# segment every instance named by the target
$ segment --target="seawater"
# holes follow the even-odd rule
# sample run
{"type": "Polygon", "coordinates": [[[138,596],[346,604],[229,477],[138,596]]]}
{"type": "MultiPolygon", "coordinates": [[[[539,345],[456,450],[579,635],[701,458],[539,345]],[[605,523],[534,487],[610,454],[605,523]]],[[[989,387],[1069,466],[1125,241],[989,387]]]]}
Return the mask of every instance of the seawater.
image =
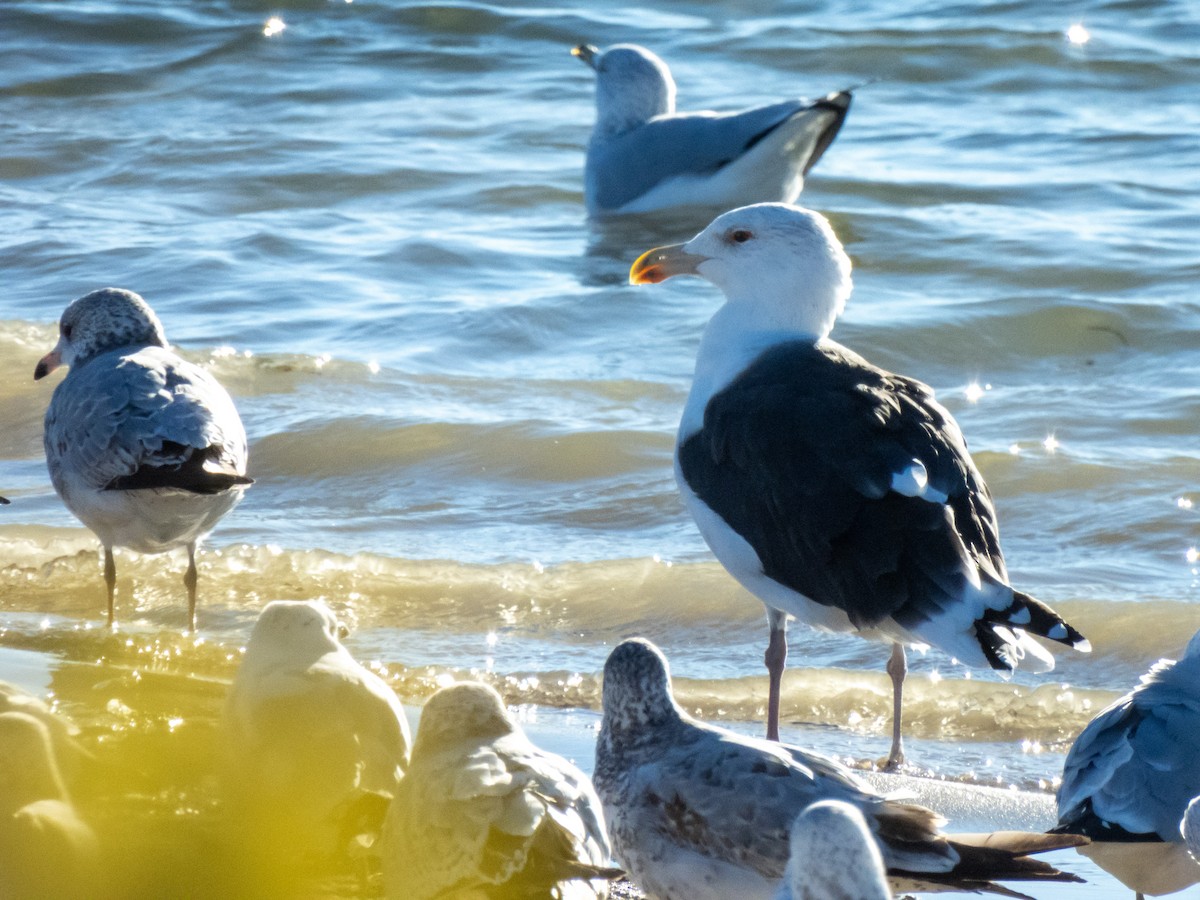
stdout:
{"type": "MultiPolygon", "coordinates": [[[[675,493],[670,457],[700,332],[720,300],[697,279],[632,289],[627,266],[645,248],[691,237],[717,210],[588,222],[581,201],[583,151],[592,118],[592,74],[567,52],[576,43],[642,42],[672,64],[682,108],[728,108],[861,85],[841,136],[812,174],[801,201],[828,214],[854,261],[855,292],[834,336],[878,364],[929,382],[958,419],[994,496],[1013,583],[1061,610],[1096,646],[1090,657],[1063,651],[1053,675],[1000,678],[960,668],[936,651],[913,658],[906,708],[918,765],[944,777],[1048,789],[1075,732],[1159,658],[1176,656],[1199,624],[1196,424],[1200,410],[1200,263],[1197,256],[1200,11],[1188,3],[675,2],[654,5],[325,2],[7,2],[0,12],[0,273],[0,492],[14,501],[0,511],[0,636],[5,676],[54,695],[110,760],[142,759],[147,781],[116,779],[100,796],[139,817],[181,812],[203,833],[211,824],[212,727],[256,612],[272,598],[323,598],[356,628],[349,646],[387,675],[414,708],[445,679],[483,676],[586,764],[606,651],[624,636],[646,634],[670,655],[682,703],[701,716],[756,731],[765,699],[763,609],[714,563],[675,493]],[[67,301],[104,284],[136,289],[156,308],[174,345],[229,387],[246,421],[254,486],[200,554],[200,640],[183,638],[182,558],[119,556],[118,634],[99,628],[104,596],[95,542],[54,497],[41,452],[41,419],[53,385],[31,379],[67,301]]],[[[793,627],[784,709],[795,739],[859,761],[885,752],[890,692],[883,647],[793,627]]]]}

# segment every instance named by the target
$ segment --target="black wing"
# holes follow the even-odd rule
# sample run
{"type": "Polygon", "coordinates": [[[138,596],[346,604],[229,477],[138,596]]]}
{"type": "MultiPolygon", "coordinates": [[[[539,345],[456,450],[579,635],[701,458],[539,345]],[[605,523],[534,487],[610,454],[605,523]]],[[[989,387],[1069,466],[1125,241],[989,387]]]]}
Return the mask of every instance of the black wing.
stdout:
{"type": "Polygon", "coordinates": [[[977,570],[986,581],[1007,582],[993,506],[986,486],[970,458],[958,426],[925,384],[881,370],[836,343],[795,341],[770,348],[707,404],[702,428],[678,448],[680,469],[692,490],[756,549],[766,575],[820,604],[844,609],[856,627],[868,627],[890,617],[910,629],[959,601],[968,586],[968,573],[977,570]],[[909,468],[919,459],[938,502],[893,491],[892,476],[909,468]]]}

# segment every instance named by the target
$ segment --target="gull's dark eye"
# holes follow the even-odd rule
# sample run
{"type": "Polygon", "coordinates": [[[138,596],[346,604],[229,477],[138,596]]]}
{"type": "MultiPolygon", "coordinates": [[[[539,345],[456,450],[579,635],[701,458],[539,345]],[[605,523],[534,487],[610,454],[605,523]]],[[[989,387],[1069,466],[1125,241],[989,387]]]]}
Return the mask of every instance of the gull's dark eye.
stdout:
{"type": "Polygon", "coordinates": [[[73,326],[69,323],[62,325],[61,330],[62,335],[65,339],[70,340],[73,326]]]}
{"type": "Polygon", "coordinates": [[[745,243],[753,237],[753,233],[751,231],[743,229],[737,229],[730,232],[729,237],[732,242],[737,243],[745,243]]]}

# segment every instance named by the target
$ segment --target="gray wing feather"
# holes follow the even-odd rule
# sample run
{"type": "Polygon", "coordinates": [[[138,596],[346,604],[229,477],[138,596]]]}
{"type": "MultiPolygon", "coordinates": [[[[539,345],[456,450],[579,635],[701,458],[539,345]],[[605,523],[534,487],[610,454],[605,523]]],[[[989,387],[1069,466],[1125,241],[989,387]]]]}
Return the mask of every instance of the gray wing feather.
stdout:
{"type": "Polygon", "coordinates": [[[1195,675],[1185,661],[1175,668],[1158,667],[1143,685],[1105,710],[1084,730],[1067,756],[1059,798],[1060,818],[1090,798],[1095,815],[1132,833],[1156,833],[1165,840],[1177,840],[1179,822],[1191,799],[1200,793],[1200,755],[1196,737],[1200,732],[1200,698],[1187,680],[1195,675]]]}
{"type": "Polygon", "coordinates": [[[728,114],[696,113],[658,117],[638,127],[614,137],[597,137],[589,144],[585,176],[600,207],[617,210],[672,176],[710,174],[739,157],[761,137],[797,113],[809,108],[810,102],[796,99],[728,114]]]}
{"type": "Polygon", "coordinates": [[[640,822],[632,825],[658,831],[668,842],[742,866],[748,866],[767,877],[780,877],[788,860],[790,828],[798,812],[819,799],[840,799],[860,807],[870,822],[874,811],[887,801],[863,790],[852,775],[824,758],[809,759],[806,751],[781,745],[773,757],[760,744],[751,745],[714,732],[703,731],[704,752],[698,753],[692,742],[668,743],[669,749],[631,772],[630,787],[641,803],[640,822]]]}
{"type": "Polygon", "coordinates": [[[156,464],[181,463],[193,451],[216,445],[223,449],[218,461],[234,470],[245,472],[246,440],[244,429],[229,394],[209,373],[163,348],[151,347],[132,352],[118,351],[96,357],[80,369],[71,371],[56,390],[46,413],[44,442],[52,476],[57,480],[63,467],[79,473],[98,489],[117,478],[130,475],[153,457],[156,464]]]}

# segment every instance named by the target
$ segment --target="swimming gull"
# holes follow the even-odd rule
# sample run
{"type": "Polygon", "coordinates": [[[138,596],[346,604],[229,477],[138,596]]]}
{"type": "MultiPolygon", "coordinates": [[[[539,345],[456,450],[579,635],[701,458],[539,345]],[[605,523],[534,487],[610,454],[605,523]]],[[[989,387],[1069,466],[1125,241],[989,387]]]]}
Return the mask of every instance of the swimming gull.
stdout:
{"type": "Polygon", "coordinates": [[[610,851],[600,804],[587,777],[569,762],[532,744],[508,712],[500,696],[487,685],[467,682],[444,687],[430,698],[421,715],[410,769],[389,812],[385,828],[384,875],[387,897],[408,900],[454,896],[553,897],[574,900],[607,896],[608,880],[621,874],[608,866],[610,851]]]}
{"type": "Polygon", "coordinates": [[[96,836],[74,808],[57,764],[49,731],[42,721],[24,712],[11,711],[0,714],[0,847],[0,896],[17,900],[103,896],[97,885],[99,851],[96,836]]]}
{"type": "Polygon", "coordinates": [[[1141,679],[1141,683],[1096,716],[1074,742],[1066,758],[1057,797],[1059,820],[1054,831],[1087,835],[1093,842],[1082,851],[1138,895],[1173,893],[1200,881],[1200,867],[1190,856],[1179,826],[1191,801],[1200,791],[1200,632],[1191,639],[1181,660],[1160,660],[1141,679]]]}
{"type": "Polygon", "coordinates": [[[728,113],[701,112],[679,113],[675,110],[676,85],[666,64],[648,49],[632,44],[619,44],[602,51],[585,43],[571,52],[595,70],[597,118],[588,146],[585,170],[585,201],[590,214],[645,212],[675,206],[692,205],[722,208],[759,201],[797,199],[806,176],[837,135],[851,104],[851,91],[836,92],[815,101],[794,99],[728,113]]]}
{"type": "Polygon", "coordinates": [[[924,383],[882,370],[827,337],[851,290],[850,261],[826,219],[814,212],[785,204],[760,204],[724,213],[688,243],[647,251],[631,267],[631,283],[656,283],[676,275],[697,274],[721,288],[726,300],[705,328],[677,438],[674,469],[682,495],[708,545],[730,574],[767,605],[770,639],[765,659],[770,676],[768,736],[777,739],[780,681],[786,659],[786,619],[789,614],[816,628],[894,642],[888,669],[894,683],[893,740],[888,767],[902,763],[901,720],[904,644],[932,644],[963,663],[1011,672],[1023,660],[1042,669],[1053,668],[1053,657],[1030,636],[1034,633],[1082,650],[1091,649],[1082,636],[1047,605],[1009,586],[992,499],[969,454],[957,424],[924,383]]]}
{"type": "Polygon", "coordinates": [[[255,624],[228,697],[224,713],[224,787],[234,818],[269,857],[325,859],[355,854],[361,845],[371,846],[382,825],[383,815],[408,765],[411,739],[403,709],[395,693],[382,678],[358,663],[339,640],[349,632],[322,601],[273,601],[265,606],[255,624]]]}
{"type": "Polygon", "coordinates": [[[55,390],[45,416],[44,446],[52,483],[65,504],[100,540],[104,547],[109,627],[114,623],[115,568],[113,546],[127,547],[141,553],[159,553],[184,545],[187,549],[188,630],[195,631],[196,581],[195,551],[199,542],[237,503],[252,480],[246,477],[247,448],[244,428],[229,394],[207,371],[182,359],[169,348],[160,320],[139,294],[108,287],[76,299],[61,316],[57,346],[37,363],[34,379],[41,379],[62,364],[71,370],[55,390]]]}
{"type": "Polygon", "coordinates": [[[603,718],[597,744],[594,784],[603,804],[615,856],[634,882],[659,900],[773,899],[789,860],[789,831],[798,813],[816,801],[839,800],[858,808],[878,843],[895,890],[955,889],[1006,892],[992,880],[1076,881],[1080,879],[1026,855],[1076,845],[1083,838],[1011,832],[971,836],[944,835],[939,829],[944,820],[925,807],[882,796],[836,761],[797,747],[748,737],[694,720],[674,701],[666,659],[654,645],[640,638],[618,644],[605,663],[603,679],[603,718]]]}
{"type": "Polygon", "coordinates": [[[789,857],[783,881],[774,900],[890,900],[893,896],[887,880],[886,870],[879,847],[859,808],[840,800],[826,800],[814,803],[798,815],[791,828],[789,857]]]}

